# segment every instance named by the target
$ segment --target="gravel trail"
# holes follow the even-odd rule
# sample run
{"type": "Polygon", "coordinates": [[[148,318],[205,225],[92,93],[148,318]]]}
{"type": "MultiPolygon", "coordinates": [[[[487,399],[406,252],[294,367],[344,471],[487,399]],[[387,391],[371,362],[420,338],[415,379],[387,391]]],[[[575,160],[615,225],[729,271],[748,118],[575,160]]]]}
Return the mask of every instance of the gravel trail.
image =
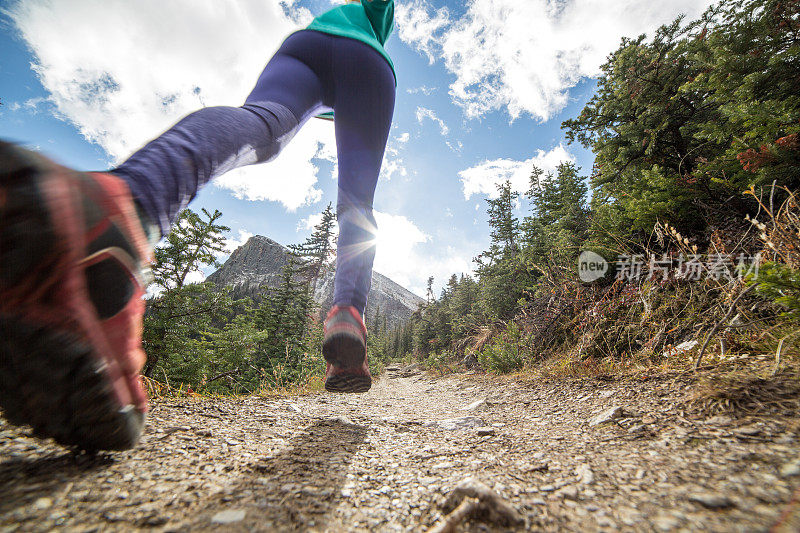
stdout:
{"type": "MultiPolygon", "coordinates": [[[[509,529],[536,531],[738,531],[800,531],[800,505],[795,496],[800,485],[800,423],[791,417],[705,417],[684,413],[685,385],[668,381],[629,382],[571,381],[533,383],[495,382],[473,376],[435,378],[410,368],[394,367],[363,396],[319,394],[292,398],[181,398],[155,401],[141,445],[129,452],[94,456],[76,455],[53,444],[40,442],[0,420],[0,531],[127,531],[134,529],[173,531],[221,530],[228,531],[425,531],[446,515],[441,506],[454,487],[467,478],[476,478],[490,487],[523,517],[526,524],[509,529]]],[[[462,531],[502,531],[508,529],[480,517],[460,523],[462,531]]]]}

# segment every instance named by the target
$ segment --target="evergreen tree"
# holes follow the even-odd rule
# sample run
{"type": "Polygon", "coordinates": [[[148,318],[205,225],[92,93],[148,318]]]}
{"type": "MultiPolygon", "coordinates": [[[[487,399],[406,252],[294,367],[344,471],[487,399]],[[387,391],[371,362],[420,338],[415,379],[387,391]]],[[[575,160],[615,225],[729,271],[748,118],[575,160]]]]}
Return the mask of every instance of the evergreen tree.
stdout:
{"type": "Polygon", "coordinates": [[[201,371],[202,362],[190,357],[191,347],[201,336],[201,332],[211,329],[213,319],[231,304],[225,292],[215,293],[209,284],[192,285],[187,283],[188,275],[200,272],[205,266],[218,266],[215,254],[224,250],[224,232],[230,229],[217,223],[222,214],[218,210],[213,213],[203,210],[202,216],[190,210],[185,210],[180,213],[173,230],[155,251],[155,260],[152,266],[154,285],[161,291],[149,299],[144,322],[143,344],[148,358],[143,372],[146,377],[158,376],[155,369],[161,364],[161,374],[172,374],[174,379],[189,381],[201,371]]]}
{"type": "Polygon", "coordinates": [[[298,273],[308,281],[313,295],[316,291],[318,280],[334,266],[336,251],[336,238],[335,233],[336,215],[330,202],[321,213],[321,221],[314,226],[311,236],[303,243],[299,245],[290,245],[289,249],[304,262],[298,269],[298,273]]]}
{"type": "Polygon", "coordinates": [[[573,163],[565,162],[558,165],[556,175],[549,174],[546,178],[542,178],[543,172],[535,166],[530,179],[530,188],[526,195],[530,200],[533,212],[523,222],[522,227],[526,262],[540,270],[543,264],[557,262],[562,265],[572,264],[587,236],[589,213],[586,204],[587,186],[583,177],[579,176],[577,167],[573,163]]]}
{"type": "Polygon", "coordinates": [[[770,184],[773,180],[792,189],[800,185],[800,175],[797,171],[800,154],[800,80],[797,58],[798,4],[776,0],[725,0],[709,9],[699,20],[685,25],[681,19],[660,28],[649,43],[644,36],[625,40],[602,68],[597,92],[576,119],[564,121],[567,138],[591,148],[596,156],[596,166],[592,181],[593,236],[597,241],[634,237],[643,240],[657,220],[669,222],[685,235],[701,236],[709,220],[733,216],[741,218],[756,206],[744,200],[741,193],[752,185],[770,184]]]}
{"type": "Polygon", "coordinates": [[[276,369],[283,369],[281,377],[296,378],[305,368],[306,359],[311,349],[309,330],[312,323],[312,312],[315,305],[308,280],[303,276],[303,264],[295,254],[289,254],[287,263],[283,268],[279,287],[264,289],[260,305],[256,313],[256,323],[260,329],[270,340],[256,358],[256,367],[270,379],[274,379],[276,369]]]}
{"type": "Polygon", "coordinates": [[[202,215],[186,209],[180,213],[172,229],[163,242],[154,252],[155,260],[152,267],[154,285],[164,290],[179,289],[185,285],[190,274],[200,273],[202,268],[210,266],[219,267],[216,255],[224,251],[225,247],[224,233],[231,229],[216,222],[222,217],[222,212],[215,210],[213,214],[202,208],[202,215]]]}
{"type": "Polygon", "coordinates": [[[498,184],[498,197],[487,199],[491,241],[489,248],[475,259],[481,292],[480,303],[484,314],[492,320],[506,320],[512,317],[516,310],[518,301],[523,295],[528,278],[519,253],[519,222],[513,212],[519,194],[512,190],[510,181],[498,184]]]}

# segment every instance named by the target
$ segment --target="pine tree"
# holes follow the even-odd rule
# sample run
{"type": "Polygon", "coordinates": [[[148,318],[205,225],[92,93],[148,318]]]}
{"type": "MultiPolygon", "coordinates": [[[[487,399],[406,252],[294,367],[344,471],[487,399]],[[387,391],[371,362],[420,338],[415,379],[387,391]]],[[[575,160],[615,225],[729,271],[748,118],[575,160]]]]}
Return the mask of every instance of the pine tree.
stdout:
{"type": "Polygon", "coordinates": [[[147,310],[144,321],[143,344],[147,357],[143,375],[177,383],[198,384],[206,372],[209,362],[200,349],[202,343],[217,330],[217,326],[230,312],[232,301],[226,291],[215,291],[209,283],[189,284],[189,275],[201,272],[204,267],[219,266],[215,255],[225,249],[223,233],[230,229],[218,223],[222,215],[217,209],[213,213],[203,210],[202,215],[186,209],[180,214],[172,232],[155,251],[155,261],[153,265],[154,285],[160,290],[148,300],[147,310]]]}
{"type": "Polygon", "coordinates": [[[213,214],[202,208],[206,221],[198,214],[188,209],[181,212],[171,231],[165,239],[162,245],[156,248],[152,270],[155,285],[165,290],[183,287],[189,275],[201,272],[201,268],[209,266],[220,267],[215,255],[224,251],[225,247],[224,233],[230,230],[227,226],[216,224],[223,214],[216,209],[213,214]]]}
{"type": "Polygon", "coordinates": [[[577,167],[571,161],[559,164],[556,175],[550,174],[543,178],[543,172],[535,166],[530,179],[530,187],[526,195],[530,200],[533,213],[522,222],[525,259],[531,266],[541,270],[543,265],[557,262],[563,265],[572,264],[587,236],[589,221],[589,213],[586,203],[587,186],[583,177],[579,176],[577,167]]]}
{"type": "Polygon", "coordinates": [[[311,293],[315,294],[319,279],[334,266],[336,251],[336,238],[335,233],[336,215],[330,202],[322,212],[320,222],[314,226],[311,236],[303,243],[299,245],[290,245],[289,249],[304,262],[298,268],[298,273],[307,280],[311,287],[311,293]]]}
{"type": "Polygon", "coordinates": [[[490,198],[486,200],[489,205],[487,212],[489,217],[491,244],[504,255],[512,255],[518,251],[517,238],[519,234],[519,223],[513,212],[519,193],[512,190],[510,180],[497,185],[499,194],[495,200],[490,198]]]}
{"type": "Polygon", "coordinates": [[[303,263],[295,254],[289,254],[287,262],[282,271],[280,284],[274,288],[264,288],[259,306],[256,312],[256,323],[261,331],[270,339],[268,345],[264,346],[255,361],[256,368],[269,380],[276,379],[277,368],[283,369],[280,373],[281,379],[296,379],[304,369],[305,361],[311,350],[312,339],[308,336],[312,321],[311,315],[315,306],[308,281],[303,275],[303,263]]]}
{"type": "Polygon", "coordinates": [[[497,185],[499,194],[497,198],[487,199],[491,241],[489,248],[475,259],[481,292],[480,303],[484,315],[491,320],[507,320],[514,315],[519,300],[522,296],[528,282],[527,272],[521,262],[519,242],[520,235],[519,222],[513,212],[519,194],[512,190],[510,182],[506,182],[497,185]]]}

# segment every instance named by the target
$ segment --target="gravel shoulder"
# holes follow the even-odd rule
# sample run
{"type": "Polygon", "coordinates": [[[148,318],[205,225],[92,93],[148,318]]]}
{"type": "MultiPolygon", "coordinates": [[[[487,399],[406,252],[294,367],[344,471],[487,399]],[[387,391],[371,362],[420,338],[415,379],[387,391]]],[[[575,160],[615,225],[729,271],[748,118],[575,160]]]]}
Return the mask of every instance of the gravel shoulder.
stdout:
{"type": "MultiPolygon", "coordinates": [[[[684,413],[685,385],[672,381],[624,382],[576,381],[501,384],[473,376],[432,377],[411,369],[394,367],[365,395],[318,394],[291,398],[181,398],[155,401],[141,445],[129,452],[95,456],[75,455],[53,444],[40,442],[0,420],[0,531],[48,531],[56,527],[80,531],[127,531],[138,528],[171,531],[221,530],[300,531],[425,531],[442,518],[445,498],[464,478],[475,477],[493,489],[525,518],[524,529],[550,531],[735,531],[800,530],[800,508],[796,497],[800,481],[800,422],[792,417],[706,417],[684,413]]],[[[464,531],[503,531],[500,525],[478,519],[461,523],[464,531]]]]}

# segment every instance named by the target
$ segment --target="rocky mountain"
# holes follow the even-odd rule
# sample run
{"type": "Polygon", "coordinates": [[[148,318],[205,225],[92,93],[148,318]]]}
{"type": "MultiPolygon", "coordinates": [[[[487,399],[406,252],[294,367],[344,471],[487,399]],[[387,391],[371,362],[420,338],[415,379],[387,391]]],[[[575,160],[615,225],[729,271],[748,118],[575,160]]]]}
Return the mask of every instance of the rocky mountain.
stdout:
{"type": "MultiPolygon", "coordinates": [[[[221,286],[230,286],[234,297],[256,296],[264,285],[275,287],[280,283],[281,271],[287,260],[288,250],[280,244],[264,236],[254,236],[236,250],[231,255],[221,268],[209,276],[207,280],[221,286]]],[[[424,300],[380,273],[373,272],[371,289],[369,295],[366,316],[369,322],[378,310],[387,319],[388,328],[400,325],[407,320],[424,300]]],[[[325,310],[332,304],[333,294],[333,273],[329,273],[317,282],[315,299],[325,310]]]]}

